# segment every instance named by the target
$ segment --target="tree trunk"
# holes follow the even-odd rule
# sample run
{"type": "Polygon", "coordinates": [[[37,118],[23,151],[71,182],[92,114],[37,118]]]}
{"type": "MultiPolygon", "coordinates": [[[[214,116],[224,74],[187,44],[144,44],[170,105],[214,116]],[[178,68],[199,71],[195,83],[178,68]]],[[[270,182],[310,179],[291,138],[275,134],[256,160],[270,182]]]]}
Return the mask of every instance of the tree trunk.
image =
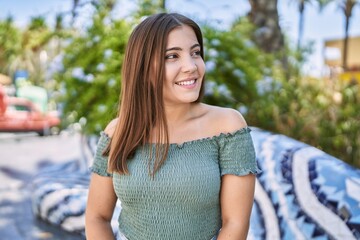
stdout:
{"type": "Polygon", "coordinates": [[[349,29],[350,17],[346,16],[345,23],[345,33],[343,49],[343,58],[342,60],[343,70],[346,71],[348,70],[347,65],[348,46],[349,32],[348,33],[349,29]]]}
{"type": "Polygon", "coordinates": [[[297,49],[300,50],[303,35],[304,19],[305,2],[306,1],[300,1],[299,4],[299,21],[298,32],[298,36],[297,49]]]}
{"type": "Polygon", "coordinates": [[[72,16],[72,20],[70,21],[72,21],[72,25],[73,25],[77,16],[77,9],[79,4],[79,0],[73,0],[73,2],[72,0],[73,4],[71,12],[72,16]]]}
{"type": "Polygon", "coordinates": [[[352,13],[354,6],[359,2],[356,0],[346,0],[342,3],[344,4],[341,6],[343,10],[345,18],[345,35],[344,40],[342,65],[343,65],[343,70],[346,71],[348,70],[347,61],[348,46],[349,32],[350,21],[351,19],[352,13]]]}
{"type": "Polygon", "coordinates": [[[250,6],[251,4],[251,9],[248,15],[250,20],[256,27],[256,29],[253,37],[256,44],[262,49],[266,52],[271,53],[277,52],[284,47],[284,40],[279,23],[279,17],[277,7],[277,0],[249,0],[250,6]]]}

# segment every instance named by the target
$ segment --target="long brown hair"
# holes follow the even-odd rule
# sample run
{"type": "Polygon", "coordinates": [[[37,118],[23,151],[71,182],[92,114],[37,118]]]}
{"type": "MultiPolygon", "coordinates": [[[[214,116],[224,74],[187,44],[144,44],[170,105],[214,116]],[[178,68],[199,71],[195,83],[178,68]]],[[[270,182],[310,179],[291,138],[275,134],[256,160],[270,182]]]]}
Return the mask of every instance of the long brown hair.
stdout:
{"type": "MultiPolygon", "coordinates": [[[[175,13],[160,13],[148,17],[139,24],[133,31],[130,37],[126,48],[122,71],[122,84],[120,96],[120,101],[117,124],[110,144],[104,154],[109,154],[109,160],[108,171],[123,174],[129,174],[127,164],[127,160],[132,157],[137,147],[151,142],[151,138],[155,137],[156,141],[156,154],[153,162],[149,158],[149,174],[153,176],[166,159],[169,147],[168,128],[165,113],[163,98],[163,83],[165,79],[165,52],[168,34],[175,28],[184,25],[191,27],[194,31],[201,48],[201,56],[204,60],[202,34],[198,25],[192,20],[182,15],[175,13]]],[[[203,79],[199,97],[195,102],[200,102],[204,89],[204,81],[203,79]]]]}

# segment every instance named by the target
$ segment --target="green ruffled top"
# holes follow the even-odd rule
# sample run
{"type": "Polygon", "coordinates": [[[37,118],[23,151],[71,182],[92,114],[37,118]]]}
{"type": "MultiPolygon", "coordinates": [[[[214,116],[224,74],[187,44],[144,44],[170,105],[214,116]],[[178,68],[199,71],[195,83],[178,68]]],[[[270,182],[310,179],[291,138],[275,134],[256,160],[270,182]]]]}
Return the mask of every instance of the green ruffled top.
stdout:
{"type": "Polygon", "coordinates": [[[221,176],[228,174],[243,176],[251,173],[255,174],[259,172],[256,161],[254,148],[250,132],[250,128],[246,127],[231,133],[223,133],[217,136],[189,141],[179,144],[174,143],[170,144],[167,160],[156,173],[155,179],[148,175],[148,163],[150,156],[150,148],[156,149],[154,144],[148,144],[138,147],[133,158],[128,161],[128,167],[130,175],[111,174],[107,172],[107,157],[102,156],[102,152],[111,139],[102,131],[91,170],[99,175],[112,177],[115,192],[121,203],[122,209],[119,218],[119,231],[130,240],[146,240],[150,239],[169,240],[186,239],[209,240],[221,229],[221,217],[219,196],[221,183],[221,176]]]}

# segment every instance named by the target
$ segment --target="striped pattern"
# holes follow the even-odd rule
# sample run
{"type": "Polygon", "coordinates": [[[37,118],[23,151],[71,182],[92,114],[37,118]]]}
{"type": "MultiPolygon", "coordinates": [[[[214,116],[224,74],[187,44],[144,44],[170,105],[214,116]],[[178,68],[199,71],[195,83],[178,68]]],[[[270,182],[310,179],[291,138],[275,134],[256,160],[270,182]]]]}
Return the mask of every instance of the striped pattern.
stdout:
{"type": "Polygon", "coordinates": [[[360,171],[333,157],[315,148],[282,135],[276,135],[258,129],[252,132],[259,165],[263,172],[258,175],[255,196],[255,202],[251,218],[249,239],[353,239],[360,239],[360,171]]]}
{"type": "MultiPolygon", "coordinates": [[[[252,134],[259,166],[264,171],[257,176],[254,207],[252,211],[250,229],[248,239],[360,239],[360,171],[329,155],[317,149],[282,135],[277,135],[258,129],[253,129],[252,134]]],[[[84,216],[89,176],[89,169],[84,170],[84,166],[88,167],[91,162],[91,157],[95,152],[96,138],[84,139],[84,163],[72,162],[67,164],[51,167],[40,173],[34,178],[32,200],[34,213],[41,219],[70,232],[84,234],[84,216]]],[[[115,233],[117,233],[117,217],[121,209],[120,203],[118,203],[112,224],[115,233]]]]}

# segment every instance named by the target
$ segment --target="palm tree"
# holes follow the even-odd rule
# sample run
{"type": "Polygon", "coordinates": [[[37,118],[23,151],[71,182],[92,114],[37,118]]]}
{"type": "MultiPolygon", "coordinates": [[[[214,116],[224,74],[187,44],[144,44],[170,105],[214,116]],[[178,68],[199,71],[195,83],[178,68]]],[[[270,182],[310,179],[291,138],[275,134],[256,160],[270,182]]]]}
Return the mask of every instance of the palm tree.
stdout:
{"type": "Polygon", "coordinates": [[[303,38],[304,17],[304,13],[306,4],[311,2],[311,0],[298,0],[298,5],[299,17],[298,34],[297,49],[299,50],[301,46],[302,36],[303,38]]]}
{"type": "Polygon", "coordinates": [[[343,11],[345,18],[345,34],[343,44],[342,65],[344,72],[348,69],[347,63],[348,43],[349,35],[349,31],[351,20],[352,15],[354,7],[360,3],[360,1],[358,0],[340,0],[342,1],[336,0],[323,0],[319,2],[321,2],[323,7],[333,2],[337,3],[342,11],[343,11]]]}
{"type": "Polygon", "coordinates": [[[15,26],[14,21],[12,16],[8,16],[4,21],[0,21],[0,72],[10,76],[14,73],[10,71],[10,64],[18,55],[21,51],[21,33],[20,29],[15,26]]]}
{"type": "Polygon", "coordinates": [[[78,13],[77,14],[77,9],[79,5],[79,0],[73,0],[73,6],[71,11],[72,19],[72,23],[74,23],[75,19],[76,18],[78,13]]]}
{"type": "Polygon", "coordinates": [[[344,45],[343,52],[343,56],[342,63],[344,71],[346,71],[348,68],[347,63],[348,43],[349,35],[349,31],[350,23],[354,6],[358,4],[359,4],[359,0],[343,0],[345,1],[341,1],[340,6],[344,14],[345,18],[345,33],[344,42],[343,47],[344,45]]]}
{"type": "Polygon", "coordinates": [[[267,52],[271,53],[280,51],[284,46],[284,39],[279,23],[279,16],[277,6],[278,0],[270,0],[266,1],[260,0],[249,0],[250,5],[251,9],[248,15],[250,21],[255,25],[256,29],[254,35],[254,40],[260,48],[267,52]]]}
{"type": "MultiPolygon", "coordinates": [[[[316,0],[318,1],[312,0],[297,0],[299,15],[298,31],[297,48],[299,50],[301,46],[304,30],[304,16],[306,8],[306,7],[308,4],[312,4],[316,1],[319,5],[320,10],[322,10],[325,5],[332,0],[316,0]]],[[[293,1],[295,0],[290,0],[293,1]]]]}
{"type": "Polygon", "coordinates": [[[9,64],[9,72],[13,73],[18,70],[26,70],[29,72],[30,80],[35,84],[41,86],[43,85],[45,74],[45,70],[44,65],[46,61],[47,55],[46,48],[53,36],[53,32],[49,29],[43,16],[32,17],[28,26],[22,34],[20,42],[21,46],[19,51],[9,64]]]}

